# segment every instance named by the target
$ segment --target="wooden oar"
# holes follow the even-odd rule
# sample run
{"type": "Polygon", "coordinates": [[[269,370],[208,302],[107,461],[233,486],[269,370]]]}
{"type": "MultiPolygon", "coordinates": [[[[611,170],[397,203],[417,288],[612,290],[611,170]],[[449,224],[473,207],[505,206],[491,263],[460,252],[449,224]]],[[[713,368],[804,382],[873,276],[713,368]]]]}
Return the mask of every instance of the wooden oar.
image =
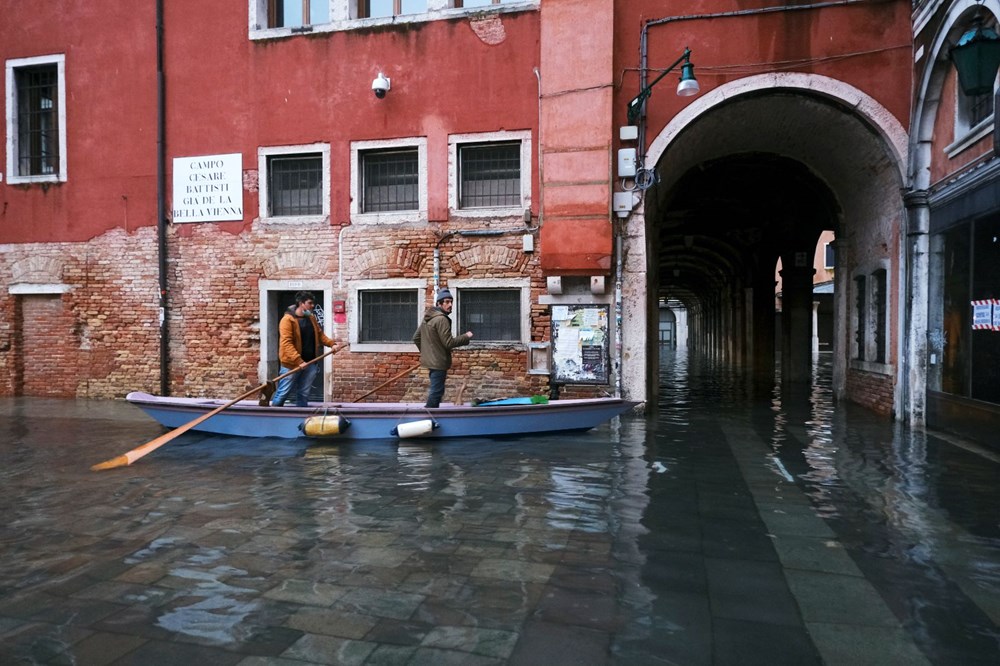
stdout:
{"type": "MultiPolygon", "coordinates": [[[[119,456],[91,466],[92,471],[106,470],[129,465],[217,414],[262,390],[268,385],[265,383],[246,392],[227,403],[181,426],[119,456]]],[[[343,349],[346,344],[329,351],[304,364],[277,377],[272,382],[287,377],[314,363],[343,349]]]]}
{"type": "Polygon", "coordinates": [[[462,405],[462,400],[468,381],[468,375],[466,375],[456,396],[454,400],[454,405],[462,405]]]}
{"type": "Polygon", "coordinates": [[[356,403],[369,396],[388,385],[396,381],[402,377],[412,372],[420,367],[420,362],[407,369],[399,373],[370,391],[355,399],[351,402],[356,403]]]}

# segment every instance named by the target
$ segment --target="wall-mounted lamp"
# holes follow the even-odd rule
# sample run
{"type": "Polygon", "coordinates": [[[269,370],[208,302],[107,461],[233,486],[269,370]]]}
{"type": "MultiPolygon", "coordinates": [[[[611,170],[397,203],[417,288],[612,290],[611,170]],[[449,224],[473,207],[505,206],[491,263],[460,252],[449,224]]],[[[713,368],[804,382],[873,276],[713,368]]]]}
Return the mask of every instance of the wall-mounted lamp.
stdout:
{"type": "Polygon", "coordinates": [[[983,16],[979,15],[974,18],[973,27],[962,35],[956,46],[951,49],[949,56],[956,69],[961,87],[966,96],[975,96],[993,93],[993,84],[1000,66],[1000,36],[994,29],[984,26],[983,16]]]}
{"type": "Polygon", "coordinates": [[[681,69],[681,75],[676,92],[678,96],[692,96],[700,92],[700,87],[694,75],[694,65],[690,61],[691,50],[687,47],[681,56],[649,84],[640,91],[628,104],[628,120],[630,125],[634,125],[642,114],[645,102],[650,95],[653,87],[665,76],[683,62],[681,69]]]}

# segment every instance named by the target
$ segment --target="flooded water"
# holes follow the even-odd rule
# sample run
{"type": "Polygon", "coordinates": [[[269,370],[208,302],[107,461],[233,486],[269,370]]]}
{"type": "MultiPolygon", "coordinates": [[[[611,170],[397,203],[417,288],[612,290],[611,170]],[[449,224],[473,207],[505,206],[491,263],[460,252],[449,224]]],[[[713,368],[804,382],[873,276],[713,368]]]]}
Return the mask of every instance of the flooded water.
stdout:
{"type": "Polygon", "coordinates": [[[63,664],[772,664],[1000,664],[1000,455],[906,428],[830,399],[828,368],[820,362],[813,389],[755,397],[739,377],[682,354],[664,356],[659,403],[649,418],[625,418],[581,435],[400,444],[392,441],[306,447],[303,442],[185,434],[127,468],[92,473],[88,467],[149,441],[164,431],[137,410],[120,402],[0,399],[0,663],[63,664]]]}

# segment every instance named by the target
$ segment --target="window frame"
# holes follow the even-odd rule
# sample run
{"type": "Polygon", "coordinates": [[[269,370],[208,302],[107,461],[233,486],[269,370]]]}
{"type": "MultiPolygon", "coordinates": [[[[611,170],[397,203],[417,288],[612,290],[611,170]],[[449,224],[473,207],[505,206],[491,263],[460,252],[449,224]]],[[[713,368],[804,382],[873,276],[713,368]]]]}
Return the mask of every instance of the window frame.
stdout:
{"type": "Polygon", "coordinates": [[[251,40],[266,40],[306,33],[334,32],[387,25],[407,24],[459,18],[478,13],[500,14],[539,10],[541,0],[513,0],[483,7],[457,8],[452,0],[427,0],[426,12],[374,18],[359,18],[358,0],[330,0],[328,22],[302,26],[280,27],[269,27],[269,0],[249,0],[248,35],[251,40]]]}
{"type": "Polygon", "coordinates": [[[276,21],[276,8],[277,0],[266,0],[265,5],[265,17],[268,28],[286,28],[293,32],[308,32],[313,25],[319,25],[327,23],[331,20],[332,6],[338,0],[327,0],[327,20],[317,24],[311,23],[312,5],[313,0],[283,0],[289,2],[298,2],[301,6],[303,13],[303,23],[291,26],[277,26],[272,24],[276,21]]]}
{"type": "MultiPolygon", "coordinates": [[[[461,321],[462,297],[463,290],[519,290],[520,296],[519,339],[508,341],[489,341],[476,337],[472,340],[477,346],[526,348],[531,339],[531,294],[529,278],[495,278],[493,279],[452,279],[448,281],[448,287],[454,295],[454,314],[452,318],[453,335],[458,335],[458,322],[461,321]]],[[[477,334],[473,327],[472,333],[477,334]]]]}
{"type": "Polygon", "coordinates": [[[7,183],[20,184],[66,182],[68,178],[67,165],[66,87],[65,78],[65,54],[60,53],[33,57],[10,59],[6,60],[6,107],[5,111],[6,125],[6,161],[7,183]],[[56,111],[58,126],[59,164],[56,173],[48,174],[23,175],[19,174],[18,156],[19,142],[18,105],[18,89],[15,76],[16,70],[48,65],[56,65],[57,89],[56,111]]]}
{"type": "Polygon", "coordinates": [[[850,367],[867,372],[890,375],[894,372],[894,365],[888,361],[893,340],[890,326],[892,319],[891,305],[894,287],[891,268],[888,261],[879,261],[856,273],[852,279],[851,330],[851,352],[850,367]]]}
{"type": "Polygon", "coordinates": [[[299,145],[258,147],[258,220],[271,224],[304,224],[329,222],[330,213],[331,185],[330,149],[328,143],[316,143],[299,145]],[[270,184],[269,179],[270,174],[269,161],[271,157],[293,155],[298,154],[308,155],[316,154],[322,157],[322,213],[318,215],[272,216],[269,213],[270,184]]]}
{"type": "Polygon", "coordinates": [[[519,130],[482,133],[458,134],[449,135],[448,184],[449,212],[454,217],[482,218],[487,217],[523,217],[524,211],[531,208],[532,178],[532,153],[531,130],[519,130]],[[513,143],[520,142],[520,203],[513,206],[460,208],[460,148],[465,145],[478,145],[494,143],[513,143]]]}
{"type": "Polygon", "coordinates": [[[994,78],[994,86],[989,95],[992,99],[993,110],[979,121],[973,122],[971,116],[974,100],[978,97],[971,97],[964,94],[955,74],[955,86],[953,142],[944,149],[946,156],[952,158],[990,134],[994,131],[997,111],[998,79],[994,78]]]}
{"type": "Polygon", "coordinates": [[[391,353],[414,352],[415,348],[411,340],[397,343],[378,343],[362,342],[360,338],[361,324],[361,293],[367,291],[413,291],[417,293],[417,304],[413,322],[413,331],[415,332],[420,323],[427,305],[425,299],[427,288],[427,280],[420,278],[392,278],[377,280],[355,280],[349,285],[348,308],[349,334],[350,350],[360,352],[391,353]]]}
{"type": "Polygon", "coordinates": [[[408,137],[396,139],[364,141],[352,141],[350,149],[351,179],[350,177],[351,194],[350,213],[352,224],[390,224],[419,223],[427,221],[428,193],[427,137],[408,137]],[[363,212],[362,205],[363,171],[361,161],[364,153],[375,152],[389,152],[397,149],[417,149],[417,188],[418,204],[416,210],[363,212]]]}

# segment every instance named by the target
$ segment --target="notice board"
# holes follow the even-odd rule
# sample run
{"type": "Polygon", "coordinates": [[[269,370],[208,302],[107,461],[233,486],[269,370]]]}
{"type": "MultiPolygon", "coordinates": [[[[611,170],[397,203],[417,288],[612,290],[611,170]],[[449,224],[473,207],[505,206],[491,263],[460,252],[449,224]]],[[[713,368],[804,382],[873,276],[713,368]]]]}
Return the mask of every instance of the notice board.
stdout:
{"type": "Polygon", "coordinates": [[[609,306],[605,304],[585,305],[551,305],[552,381],[558,384],[609,384],[609,306]]]}

